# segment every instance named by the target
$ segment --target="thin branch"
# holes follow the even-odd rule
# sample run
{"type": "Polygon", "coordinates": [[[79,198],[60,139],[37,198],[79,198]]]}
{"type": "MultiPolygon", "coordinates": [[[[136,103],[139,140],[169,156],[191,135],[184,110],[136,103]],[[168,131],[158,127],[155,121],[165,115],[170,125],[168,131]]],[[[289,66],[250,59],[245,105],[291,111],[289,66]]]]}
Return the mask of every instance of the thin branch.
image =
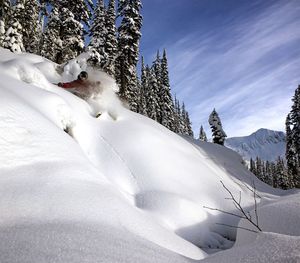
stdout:
{"type": "Polygon", "coordinates": [[[221,225],[233,228],[237,228],[249,231],[256,233],[257,233],[259,232],[251,229],[250,229],[242,227],[229,225],[226,224],[216,223],[217,225],[221,225]]]}
{"type": "MultiPolygon", "coordinates": [[[[258,226],[258,222],[257,205],[256,196],[256,192],[255,185],[252,191],[253,193],[255,205],[255,211],[257,222],[255,223],[253,222],[250,214],[247,214],[241,205],[241,203],[236,200],[232,193],[225,185],[222,181],[220,181],[223,187],[230,195],[234,203],[234,206],[245,216],[240,218],[244,218],[253,225],[260,231],[262,231],[260,227],[258,226]]],[[[254,186],[254,181],[253,184],[254,186]]]]}
{"type": "MultiPolygon", "coordinates": [[[[242,185],[246,187],[247,189],[253,193],[254,192],[253,189],[252,189],[244,182],[242,182],[240,183],[234,180],[234,182],[240,186],[242,186],[242,185]]],[[[258,198],[260,198],[262,197],[258,194],[256,193],[258,192],[255,193],[258,198]]],[[[254,184],[254,180],[252,180],[253,185],[254,184]]]]}
{"type": "Polygon", "coordinates": [[[248,213],[247,213],[250,220],[252,220],[252,217],[249,211],[248,213]]]}
{"type": "Polygon", "coordinates": [[[256,188],[254,183],[254,179],[252,182],[253,184],[252,188],[253,186],[253,194],[255,205],[255,210],[256,222],[257,226],[259,224],[258,219],[257,203],[256,197],[255,192],[256,194],[256,188]]]}
{"type": "Polygon", "coordinates": [[[239,206],[234,202],[233,201],[233,205],[237,208],[236,209],[240,210],[239,206]]]}
{"type": "Polygon", "coordinates": [[[203,206],[203,208],[207,209],[221,212],[227,214],[237,217],[241,218],[245,218],[246,220],[246,218],[240,215],[228,212],[220,209],[214,208],[203,206]]]}
{"type": "MultiPolygon", "coordinates": [[[[241,212],[241,215],[225,211],[220,209],[203,206],[204,208],[212,210],[217,211],[230,215],[240,218],[245,219],[251,224],[256,227],[259,231],[262,231],[258,224],[258,219],[257,202],[256,198],[258,195],[257,196],[255,185],[253,180],[253,188],[251,191],[253,194],[255,210],[256,223],[252,221],[252,217],[249,211],[246,212],[241,205],[242,197],[241,190],[239,193],[239,198],[237,202],[237,200],[234,196],[232,192],[228,189],[222,181],[220,181],[224,189],[229,193],[230,197],[224,198],[227,200],[232,200],[235,207],[235,208],[241,212]]],[[[247,228],[217,223],[217,224],[235,228],[238,228],[246,230],[257,233],[258,232],[247,228]]],[[[249,189],[247,186],[246,187],[249,189]]]]}

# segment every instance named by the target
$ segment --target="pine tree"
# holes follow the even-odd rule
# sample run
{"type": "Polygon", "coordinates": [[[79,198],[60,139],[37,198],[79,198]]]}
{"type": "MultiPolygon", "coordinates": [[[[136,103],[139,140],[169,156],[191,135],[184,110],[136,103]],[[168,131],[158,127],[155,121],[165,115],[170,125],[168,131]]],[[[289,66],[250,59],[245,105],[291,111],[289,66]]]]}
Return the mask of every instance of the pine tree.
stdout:
{"type": "Polygon", "coordinates": [[[158,120],[158,116],[160,115],[159,100],[158,94],[159,92],[159,88],[154,70],[153,71],[153,68],[150,69],[147,65],[146,70],[148,77],[148,90],[146,94],[147,98],[147,114],[149,117],[150,118],[156,121],[158,120]]]}
{"type": "Polygon", "coordinates": [[[276,161],[276,171],[277,183],[277,187],[278,187],[285,190],[288,189],[289,189],[289,180],[287,170],[285,167],[285,166],[284,162],[282,158],[278,157],[278,159],[276,161]]]}
{"type": "Polygon", "coordinates": [[[84,49],[84,36],[86,33],[84,26],[88,27],[91,16],[92,1],[78,0],[74,1],[62,0],[60,1],[50,1],[53,7],[47,26],[47,28],[43,37],[43,45],[41,53],[42,54],[58,63],[63,63],[79,55],[84,49]],[[53,43],[50,43],[52,39],[53,43]]]}
{"type": "Polygon", "coordinates": [[[193,131],[192,128],[192,124],[190,120],[188,111],[186,111],[185,119],[185,123],[187,132],[187,136],[188,135],[192,137],[194,137],[193,131]]]}
{"type": "Polygon", "coordinates": [[[116,35],[116,27],[115,23],[116,19],[116,14],[115,7],[116,5],[115,0],[110,0],[108,6],[108,8],[106,14],[105,26],[107,34],[106,33],[106,38],[105,49],[107,56],[107,60],[105,66],[104,64],[104,69],[109,75],[114,76],[115,76],[115,62],[117,54],[117,50],[118,46],[116,35]]]}
{"type": "Polygon", "coordinates": [[[9,0],[0,0],[0,20],[4,21],[4,23],[7,18],[7,15],[11,7],[11,1],[9,0]]]}
{"type": "MultiPolygon", "coordinates": [[[[80,54],[84,49],[84,28],[80,21],[75,18],[77,18],[76,13],[72,13],[69,2],[67,2],[60,7],[59,12],[61,23],[60,34],[60,38],[62,42],[62,49],[58,52],[56,62],[60,64],[74,58],[80,54]]],[[[73,4],[74,0],[71,5],[76,5],[76,3],[73,4]]]]}
{"type": "MultiPolygon", "coordinates": [[[[181,109],[186,107],[180,106],[180,102],[181,101],[177,100],[176,110],[178,118],[179,125],[178,126],[178,134],[185,134],[186,130],[185,123],[183,117],[185,114],[183,112],[182,113],[183,109],[181,109]]],[[[185,110],[184,108],[184,112],[185,110]]]]}
{"type": "Polygon", "coordinates": [[[148,77],[146,69],[144,62],[144,58],[142,56],[141,65],[141,76],[140,93],[139,97],[140,99],[138,112],[143,115],[145,116],[149,116],[147,114],[147,91],[149,87],[148,82],[148,77]]]}
{"type": "Polygon", "coordinates": [[[256,175],[257,173],[256,169],[256,165],[255,161],[251,158],[250,161],[250,167],[249,168],[250,172],[251,172],[256,175]]]}
{"type": "Polygon", "coordinates": [[[23,0],[19,2],[22,2],[24,7],[20,12],[19,21],[22,26],[23,30],[22,32],[23,38],[23,42],[26,52],[33,53],[37,54],[39,52],[39,48],[41,33],[41,27],[39,19],[40,11],[40,5],[38,1],[36,0],[23,0]]]}
{"type": "Polygon", "coordinates": [[[261,160],[262,170],[261,178],[260,179],[267,184],[271,185],[272,187],[273,183],[273,180],[274,176],[273,176],[271,168],[270,170],[270,165],[268,161],[265,162],[261,160]]]}
{"type": "Polygon", "coordinates": [[[42,38],[42,45],[40,53],[43,57],[47,58],[52,61],[56,62],[58,61],[58,57],[62,50],[63,43],[60,35],[61,29],[61,22],[59,13],[58,6],[54,6],[50,14],[46,28],[42,38]]]}
{"type": "Polygon", "coordinates": [[[106,19],[106,13],[103,0],[98,0],[98,1],[94,15],[94,17],[90,32],[91,42],[90,40],[89,46],[89,50],[96,52],[100,55],[98,56],[93,57],[98,59],[92,59],[91,63],[92,61],[93,66],[97,66],[98,67],[103,68],[108,58],[108,56],[106,53],[105,49],[107,30],[105,23],[106,19]]]}
{"type": "Polygon", "coordinates": [[[210,115],[209,118],[209,123],[211,127],[212,130],[213,142],[217,144],[224,145],[225,139],[227,136],[222,127],[222,124],[220,119],[217,113],[214,109],[210,115]]]}
{"type": "Polygon", "coordinates": [[[250,166],[249,170],[254,174],[256,175],[256,177],[265,183],[276,188],[280,188],[285,190],[291,188],[293,188],[293,183],[290,177],[289,177],[287,168],[283,159],[280,157],[277,158],[276,162],[271,162],[267,161],[265,162],[258,157],[257,156],[255,162],[251,157],[250,162],[250,166]]]}
{"type": "Polygon", "coordinates": [[[180,120],[182,128],[182,134],[187,135],[188,135],[188,128],[187,121],[186,116],[187,118],[187,113],[185,107],[185,103],[183,102],[181,106],[181,113],[180,120]]]}
{"type": "Polygon", "coordinates": [[[204,141],[207,142],[207,138],[206,134],[202,125],[201,124],[199,135],[199,139],[200,141],[204,141]]]}
{"type": "Polygon", "coordinates": [[[274,183],[275,184],[277,183],[273,180],[275,179],[274,176],[272,168],[272,164],[267,160],[265,163],[265,167],[264,167],[266,182],[267,180],[268,184],[274,187],[274,183]]]}
{"type": "Polygon", "coordinates": [[[3,47],[3,42],[5,38],[6,29],[5,25],[7,22],[8,18],[8,14],[10,10],[11,6],[11,4],[9,0],[0,0],[0,47],[3,47]]]}
{"type": "Polygon", "coordinates": [[[174,125],[173,131],[178,134],[180,134],[181,133],[180,128],[180,117],[181,115],[179,106],[179,102],[176,97],[176,94],[174,97],[174,107],[175,105],[174,112],[174,122],[173,127],[174,125]]]}
{"type": "Polygon", "coordinates": [[[156,116],[157,120],[161,125],[162,123],[162,109],[163,111],[162,102],[162,91],[161,74],[162,70],[161,69],[161,60],[160,56],[159,51],[157,51],[157,55],[155,60],[153,61],[152,66],[152,70],[155,75],[156,85],[157,86],[156,89],[158,105],[156,116]]]}
{"type": "Polygon", "coordinates": [[[287,140],[286,155],[288,170],[289,176],[293,178],[293,182],[296,188],[300,188],[300,131],[300,84],[296,90],[295,89],[295,94],[292,100],[293,102],[292,108],[290,114],[287,116],[286,125],[287,140]]]}
{"type": "Polygon", "coordinates": [[[118,14],[122,19],[120,27],[118,29],[118,56],[116,65],[117,67],[116,75],[117,81],[120,87],[120,91],[119,93],[121,97],[126,99],[131,107],[132,110],[136,111],[137,109],[136,105],[137,97],[137,86],[136,75],[137,77],[136,66],[138,61],[139,53],[139,43],[141,35],[142,17],[140,14],[140,10],[142,6],[140,0],[120,0],[118,8],[118,14]]]}
{"type": "Polygon", "coordinates": [[[160,76],[161,80],[161,97],[160,101],[161,105],[160,104],[161,112],[161,122],[164,126],[173,131],[175,131],[174,123],[175,119],[175,111],[171,93],[169,78],[168,65],[166,50],[164,50],[162,59],[161,60],[161,72],[160,76]]]}
{"type": "Polygon", "coordinates": [[[296,158],[296,149],[295,149],[293,140],[292,131],[291,126],[292,128],[292,123],[290,114],[288,114],[286,120],[286,155],[287,165],[289,177],[291,177],[293,182],[295,182],[295,180],[294,175],[297,174],[297,166],[298,166],[296,158]]]}
{"type": "Polygon", "coordinates": [[[263,164],[262,160],[258,157],[256,157],[256,175],[261,181],[263,178],[263,164]]]}
{"type": "Polygon", "coordinates": [[[24,52],[23,37],[23,29],[21,24],[20,23],[20,17],[22,12],[24,8],[23,1],[17,1],[15,5],[10,8],[7,15],[6,30],[5,36],[2,44],[4,48],[10,49],[13,52],[24,52]]]}
{"type": "Polygon", "coordinates": [[[4,21],[0,19],[0,47],[3,47],[3,43],[5,36],[5,25],[4,21]]]}

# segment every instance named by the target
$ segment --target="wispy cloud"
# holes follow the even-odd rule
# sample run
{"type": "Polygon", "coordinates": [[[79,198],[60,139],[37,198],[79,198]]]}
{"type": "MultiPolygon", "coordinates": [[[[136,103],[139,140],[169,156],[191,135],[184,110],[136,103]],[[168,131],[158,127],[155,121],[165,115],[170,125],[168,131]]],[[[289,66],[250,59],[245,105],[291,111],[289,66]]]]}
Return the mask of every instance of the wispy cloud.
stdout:
{"type": "Polygon", "coordinates": [[[207,121],[208,116],[215,106],[222,119],[224,127],[229,136],[246,135],[262,127],[273,129],[283,130],[286,115],[289,110],[293,93],[299,82],[300,54],[300,15],[300,4],[298,0],[278,1],[262,11],[257,8],[252,15],[245,18],[241,16],[228,19],[217,30],[212,29],[204,34],[197,32],[190,33],[168,48],[171,78],[173,89],[179,97],[186,102],[194,126],[194,130],[198,132],[199,127],[202,123],[208,131],[207,121]]]}

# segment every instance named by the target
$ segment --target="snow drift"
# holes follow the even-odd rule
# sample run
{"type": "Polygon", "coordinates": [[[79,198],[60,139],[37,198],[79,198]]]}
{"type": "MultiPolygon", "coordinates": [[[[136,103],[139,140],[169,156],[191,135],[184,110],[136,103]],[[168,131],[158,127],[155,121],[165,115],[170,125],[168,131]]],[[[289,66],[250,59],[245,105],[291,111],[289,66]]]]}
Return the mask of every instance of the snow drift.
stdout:
{"type": "MultiPolygon", "coordinates": [[[[232,151],[220,146],[180,137],[153,121],[126,109],[115,94],[118,89],[113,79],[102,72],[96,72],[86,66],[86,56],[82,55],[62,67],[38,56],[29,54],[15,55],[0,48],[0,211],[0,256],[1,262],[189,262],[196,260],[211,260],[208,254],[231,247],[236,237],[236,229],[222,226],[215,223],[238,225],[240,219],[204,207],[218,208],[231,212],[237,212],[233,204],[226,199],[227,193],[222,186],[221,180],[235,196],[242,196],[241,204],[250,212],[254,205],[251,186],[254,182],[260,196],[257,201],[268,211],[272,205],[281,207],[287,203],[293,208],[297,206],[296,198],[281,197],[285,192],[273,189],[257,180],[243,165],[240,157],[232,151]],[[85,101],[77,97],[70,92],[57,87],[55,83],[74,79],[81,70],[87,70],[93,80],[101,81],[101,86],[85,101]],[[101,117],[94,118],[100,111],[101,117]]],[[[272,223],[265,219],[262,223],[267,231],[279,233],[292,242],[299,242],[298,237],[291,237],[291,231],[283,227],[269,228],[272,223]]],[[[238,233],[238,241],[233,249],[240,244],[247,246],[254,244],[252,233],[238,233]]],[[[300,223],[296,220],[292,220],[291,227],[300,223]]],[[[295,212],[291,218],[298,218],[299,212],[295,212]]],[[[272,209],[275,218],[279,209],[272,209]]],[[[290,192],[298,198],[299,192],[290,192]]],[[[225,253],[221,251],[211,258],[225,253]]],[[[267,237],[261,234],[262,241],[267,237]]]]}

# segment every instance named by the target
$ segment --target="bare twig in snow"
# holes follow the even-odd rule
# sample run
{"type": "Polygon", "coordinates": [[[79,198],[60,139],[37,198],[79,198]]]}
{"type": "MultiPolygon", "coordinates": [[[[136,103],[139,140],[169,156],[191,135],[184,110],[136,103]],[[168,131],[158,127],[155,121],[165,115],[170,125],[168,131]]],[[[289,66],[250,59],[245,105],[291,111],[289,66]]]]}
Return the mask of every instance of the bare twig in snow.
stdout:
{"type": "Polygon", "coordinates": [[[246,230],[252,232],[257,233],[259,232],[248,228],[246,228],[237,226],[227,225],[229,224],[216,223],[217,225],[221,225],[233,228],[236,228],[246,230]]]}
{"type": "MultiPolygon", "coordinates": [[[[204,206],[204,208],[217,211],[243,219],[247,220],[247,221],[260,231],[262,231],[263,230],[259,227],[258,220],[257,201],[258,194],[257,196],[254,180],[252,185],[253,189],[250,191],[253,193],[254,203],[254,207],[256,222],[253,221],[250,212],[246,212],[242,206],[241,203],[242,199],[241,192],[240,190],[239,195],[238,201],[232,193],[225,185],[222,181],[220,181],[224,189],[228,192],[230,196],[229,198],[224,198],[227,200],[231,200],[233,201],[233,205],[235,206],[237,210],[241,212],[241,215],[225,211],[220,209],[207,207],[204,206]]],[[[235,228],[239,228],[247,230],[254,232],[258,232],[259,231],[252,230],[245,228],[236,226],[238,227],[235,228]]],[[[235,227],[230,225],[222,224],[218,224],[221,225],[225,225],[231,227],[235,227]]]]}

